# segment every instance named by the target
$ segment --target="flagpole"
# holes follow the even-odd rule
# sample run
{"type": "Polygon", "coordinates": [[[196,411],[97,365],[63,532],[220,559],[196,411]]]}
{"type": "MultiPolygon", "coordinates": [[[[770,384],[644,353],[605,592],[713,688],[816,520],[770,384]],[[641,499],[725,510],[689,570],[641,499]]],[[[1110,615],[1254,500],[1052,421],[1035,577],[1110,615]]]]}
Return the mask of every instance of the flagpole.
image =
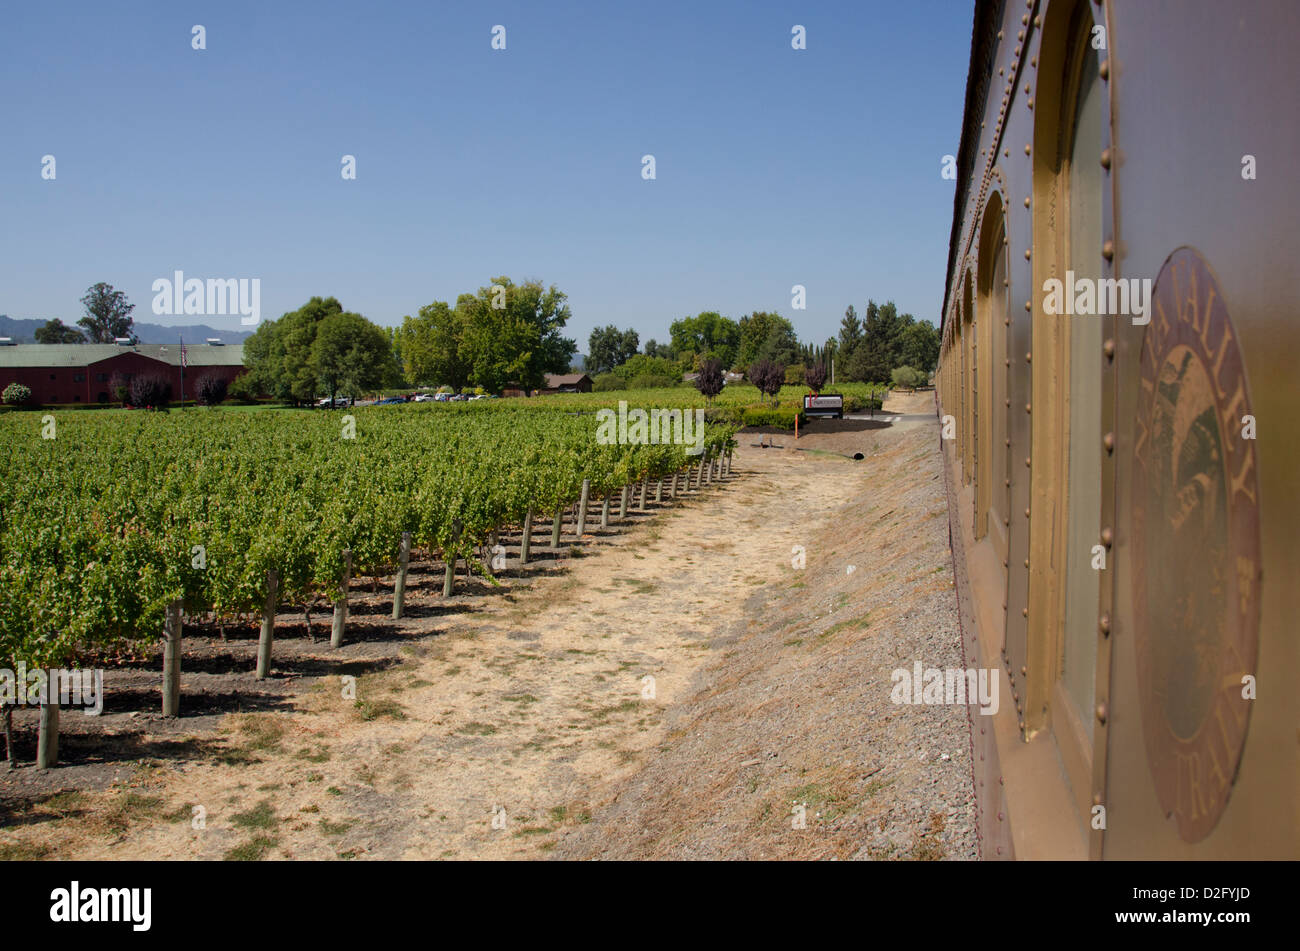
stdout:
{"type": "Polygon", "coordinates": [[[178,339],[180,343],[180,393],[181,397],[180,404],[180,408],[183,413],[184,406],[184,386],[185,364],[186,364],[183,340],[183,336],[178,334],[178,339]]]}

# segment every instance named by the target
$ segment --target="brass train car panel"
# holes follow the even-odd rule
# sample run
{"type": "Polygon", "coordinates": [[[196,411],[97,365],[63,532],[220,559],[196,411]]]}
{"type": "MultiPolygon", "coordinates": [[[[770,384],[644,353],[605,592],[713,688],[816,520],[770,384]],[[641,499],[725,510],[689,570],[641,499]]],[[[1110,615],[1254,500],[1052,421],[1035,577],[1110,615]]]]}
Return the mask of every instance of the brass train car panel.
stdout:
{"type": "Polygon", "coordinates": [[[1264,0],[1235,4],[1007,0],[976,3],[936,386],[940,414],[952,416],[961,432],[944,444],[949,466],[952,527],[969,661],[1005,669],[1014,707],[974,725],[985,856],[1129,858],[1300,857],[1300,652],[1296,636],[1299,502],[1292,483],[1300,469],[1295,268],[1300,185],[1289,170],[1300,149],[1300,126],[1279,107],[1300,93],[1300,67],[1288,47],[1300,27],[1300,6],[1264,0]]]}

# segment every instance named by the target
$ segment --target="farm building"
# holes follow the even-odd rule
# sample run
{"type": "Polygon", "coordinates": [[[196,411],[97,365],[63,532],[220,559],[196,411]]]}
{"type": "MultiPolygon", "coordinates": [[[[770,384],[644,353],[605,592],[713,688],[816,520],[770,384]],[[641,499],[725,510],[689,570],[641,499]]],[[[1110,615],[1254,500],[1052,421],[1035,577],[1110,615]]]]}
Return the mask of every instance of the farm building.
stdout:
{"type": "Polygon", "coordinates": [[[592,391],[593,383],[592,379],[585,373],[578,373],[574,374],[546,374],[545,387],[537,392],[542,395],[560,393],[587,393],[592,391]]]}
{"type": "Polygon", "coordinates": [[[112,401],[108,382],[117,374],[128,380],[143,374],[160,374],[172,384],[173,395],[191,394],[195,383],[201,376],[218,375],[231,382],[244,370],[242,345],[201,344],[185,346],[186,367],[181,367],[181,348],[179,344],[10,344],[0,346],[0,391],[14,381],[31,389],[35,401],[41,404],[104,403],[112,401]]]}

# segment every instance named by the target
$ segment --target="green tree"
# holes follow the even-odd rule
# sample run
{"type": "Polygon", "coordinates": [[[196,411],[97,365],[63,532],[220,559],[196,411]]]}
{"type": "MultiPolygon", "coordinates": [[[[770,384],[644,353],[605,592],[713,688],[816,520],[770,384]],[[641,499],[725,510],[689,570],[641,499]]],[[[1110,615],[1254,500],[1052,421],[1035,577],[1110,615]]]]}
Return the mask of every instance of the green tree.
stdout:
{"type": "Polygon", "coordinates": [[[463,389],[468,382],[469,368],[461,352],[466,313],[451,308],[445,301],[435,301],[420,308],[417,317],[406,316],[396,334],[406,375],[414,385],[448,385],[457,390],[463,389]]]}
{"type": "MultiPolygon", "coordinates": [[[[674,322],[670,327],[672,357],[687,360],[689,366],[699,366],[699,362],[692,357],[697,355],[700,359],[717,358],[725,370],[736,364],[740,345],[740,328],[736,322],[715,312],[702,312],[695,317],[686,317],[674,322]]],[[[650,356],[668,356],[656,353],[650,356]]]]}
{"type": "Polygon", "coordinates": [[[465,327],[460,351],[469,369],[469,382],[497,393],[508,383],[517,383],[527,390],[541,388],[547,373],[565,373],[577,349],[574,340],[562,336],[561,331],[571,315],[566,296],[553,285],[547,288],[538,280],[517,285],[505,276],[494,278],[492,286],[481,287],[475,295],[461,294],[456,309],[464,315],[465,327]]]}
{"type": "Polygon", "coordinates": [[[756,312],[741,318],[739,323],[740,337],[738,364],[749,367],[761,360],[768,360],[783,367],[795,361],[799,351],[799,345],[792,323],[776,313],[756,312]]]}
{"type": "Polygon", "coordinates": [[[84,334],[75,328],[64,325],[60,319],[54,318],[35,330],[34,335],[35,342],[39,344],[81,344],[87,342],[84,334]]]}
{"type": "Polygon", "coordinates": [[[889,380],[892,369],[899,365],[899,339],[903,324],[892,301],[877,306],[870,300],[863,324],[863,342],[870,353],[864,364],[865,375],[863,379],[873,382],[884,382],[889,380]]]}
{"type": "Polygon", "coordinates": [[[930,322],[913,320],[910,315],[903,315],[907,323],[899,337],[899,358],[902,364],[916,368],[927,374],[933,370],[937,364],[940,347],[939,331],[930,322]]]}
{"type": "Polygon", "coordinates": [[[846,363],[851,358],[854,351],[862,339],[862,325],[853,306],[849,305],[842,320],[838,338],[837,354],[840,360],[846,363]]]}
{"type": "Polygon", "coordinates": [[[381,328],[357,314],[337,313],[324,318],[318,325],[311,349],[310,368],[331,400],[340,393],[355,399],[365,391],[379,388],[393,382],[395,372],[389,335],[381,328]]]}
{"type": "Polygon", "coordinates": [[[249,372],[239,391],[264,393],[282,401],[297,403],[312,401],[320,391],[320,379],[313,361],[312,350],[319,326],[330,317],[344,313],[342,306],[336,298],[315,296],[297,310],[285,313],[277,320],[263,322],[244,345],[244,360],[249,372]]]}
{"type": "Polygon", "coordinates": [[[586,362],[589,371],[596,373],[607,372],[624,363],[638,352],[639,336],[633,328],[622,332],[612,324],[592,330],[589,340],[589,352],[586,362]]]}
{"type": "Polygon", "coordinates": [[[675,359],[676,355],[671,345],[658,343],[652,338],[647,340],[644,346],[643,351],[646,356],[653,358],[661,358],[671,360],[675,359]]]}
{"type": "Polygon", "coordinates": [[[83,327],[92,342],[111,343],[118,338],[133,338],[133,320],[131,316],[134,308],[124,293],[102,281],[91,286],[81,300],[87,314],[78,321],[79,326],[83,327]]]}

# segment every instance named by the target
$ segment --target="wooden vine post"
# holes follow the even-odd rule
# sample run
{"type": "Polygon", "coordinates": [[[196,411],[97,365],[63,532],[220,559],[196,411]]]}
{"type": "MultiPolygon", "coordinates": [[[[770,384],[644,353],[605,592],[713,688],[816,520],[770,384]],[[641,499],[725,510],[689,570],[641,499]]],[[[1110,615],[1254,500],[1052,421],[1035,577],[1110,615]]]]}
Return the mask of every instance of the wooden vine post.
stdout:
{"type": "Polygon", "coordinates": [[[656,480],[656,490],[655,501],[656,505],[662,505],[663,487],[663,479],[661,478],[656,480]]]}
{"type": "Polygon", "coordinates": [[[580,539],[584,533],[590,492],[590,479],[584,478],[582,486],[577,518],[576,533],[577,538],[580,539]]]}
{"type": "Polygon", "coordinates": [[[395,621],[401,619],[404,607],[404,601],[410,554],[411,536],[410,532],[402,532],[399,554],[399,565],[395,584],[392,617],[395,621]]]}
{"type": "Polygon", "coordinates": [[[448,598],[453,595],[455,578],[456,556],[455,552],[459,539],[461,527],[457,524],[453,526],[452,538],[444,548],[445,575],[443,596],[448,598]]]}
{"type": "Polygon", "coordinates": [[[556,510],[553,522],[550,548],[554,551],[559,548],[563,517],[563,505],[556,510]]]}
{"type": "Polygon", "coordinates": [[[607,530],[609,526],[610,500],[608,492],[606,492],[602,500],[601,517],[600,525],[602,530],[607,530]]]}
{"type": "Polygon", "coordinates": [[[53,670],[49,670],[40,703],[39,714],[37,761],[36,765],[38,769],[52,768],[57,763],[59,739],[59,675],[53,670]]]}
{"type": "Polygon", "coordinates": [[[520,562],[521,566],[528,564],[531,546],[532,527],[534,511],[531,505],[527,509],[523,525],[521,543],[520,562]]]}
{"type": "Polygon", "coordinates": [[[268,676],[272,652],[275,618],[278,601],[278,590],[279,582],[278,573],[274,568],[267,571],[267,594],[264,606],[257,659],[256,679],[264,679],[268,676]]]}
{"type": "Polygon", "coordinates": [[[643,476],[639,501],[639,511],[644,512],[646,511],[646,506],[648,490],[648,482],[649,484],[648,473],[643,476]]]}
{"type": "Polygon", "coordinates": [[[340,596],[335,600],[331,634],[331,647],[336,649],[342,647],[346,628],[348,613],[348,590],[350,585],[352,566],[352,554],[350,549],[344,549],[343,554],[343,565],[340,596]]]}
{"type": "Polygon", "coordinates": [[[179,600],[171,603],[167,608],[164,632],[162,699],[162,712],[164,717],[179,717],[180,678],[182,647],[182,604],[179,600]]]}
{"type": "Polygon", "coordinates": [[[626,517],[629,498],[630,486],[623,485],[620,498],[620,505],[618,517],[621,520],[626,517]]]}

